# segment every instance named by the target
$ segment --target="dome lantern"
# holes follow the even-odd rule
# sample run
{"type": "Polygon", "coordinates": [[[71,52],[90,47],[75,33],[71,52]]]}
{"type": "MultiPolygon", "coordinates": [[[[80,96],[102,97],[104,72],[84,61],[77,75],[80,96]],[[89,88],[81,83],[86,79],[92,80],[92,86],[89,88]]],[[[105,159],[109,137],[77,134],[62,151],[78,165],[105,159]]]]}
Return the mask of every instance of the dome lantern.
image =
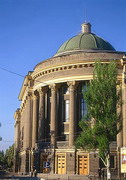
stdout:
{"type": "Polygon", "coordinates": [[[91,24],[89,23],[84,23],[80,26],[82,27],[82,33],[91,33],[91,24]]]}
{"type": "Polygon", "coordinates": [[[82,29],[82,33],[79,34],[69,39],[62,44],[55,55],[53,56],[59,56],[70,53],[81,52],[99,52],[112,52],[116,51],[112,45],[110,43],[98,36],[93,33],[91,33],[91,24],[86,22],[81,25],[82,29]]]}

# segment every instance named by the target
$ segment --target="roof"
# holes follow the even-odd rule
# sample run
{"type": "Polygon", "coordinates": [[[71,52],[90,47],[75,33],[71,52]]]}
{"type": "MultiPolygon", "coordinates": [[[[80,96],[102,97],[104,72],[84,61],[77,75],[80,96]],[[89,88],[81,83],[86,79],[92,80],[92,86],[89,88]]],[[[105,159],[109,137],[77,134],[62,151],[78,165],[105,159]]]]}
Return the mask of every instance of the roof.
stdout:
{"type": "Polygon", "coordinates": [[[60,55],[63,53],[63,54],[69,51],[88,50],[102,50],[111,51],[115,51],[114,47],[111,44],[100,37],[95,35],[96,34],[90,33],[82,33],[78,35],[73,37],[62,44],[61,46],[58,50],[55,56],[60,55]]]}
{"type": "Polygon", "coordinates": [[[89,23],[85,23],[81,25],[82,27],[82,33],[71,38],[62,44],[55,55],[56,56],[63,55],[67,53],[70,53],[78,51],[88,51],[86,52],[93,51],[104,51],[111,52],[116,51],[112,45],[108,42],[100,37],[92,33],[91,32],[91,24],[89,23]]]}

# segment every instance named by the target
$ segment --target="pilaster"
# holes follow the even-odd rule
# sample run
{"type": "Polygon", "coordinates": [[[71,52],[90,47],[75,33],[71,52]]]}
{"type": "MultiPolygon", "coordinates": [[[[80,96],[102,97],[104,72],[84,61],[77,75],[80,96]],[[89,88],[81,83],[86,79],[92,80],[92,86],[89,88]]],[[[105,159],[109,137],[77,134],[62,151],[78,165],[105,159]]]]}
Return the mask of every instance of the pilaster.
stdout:
{"type": "Polygon", "coordinates": [[[33,119],[32,134],[32,148],[35,148],[35,144],[37,141],[38,133],[37,133],[38,119],[38,95],[37,91],[35,91],[32,96],[33,96],[33,119]]]}
{"type": "Polygon", "coordinates": [[[32,110],[31,112],[32,104],[32,93],[28,93],[27,98],[27,103],[26,108],[27,108],[26,112],[27,111],[26,117],[26,121],[24,122],[25,124],[24,128],[25,127],[24,145],[24,148],[28,148],[31,147],[32,135],[31,129],[32,127],[32,110]]]}
{"type": "Polygon", "coordinates": [[[38,90],[39,94],[39,112],[38,127],[38,141],[40,142],[44,141],[44,132],[45,126],[44,128],[45,114],[45,89],[42,87],[38,90]]]}
{"type": "Polygon", "coordinates": [[[122,107],[123,113],[123,127],[122,131],[123,137],[123,146],[126,147],[126,65],[124,65],[122,79],[122,99],[123,103],[122,107]]]}

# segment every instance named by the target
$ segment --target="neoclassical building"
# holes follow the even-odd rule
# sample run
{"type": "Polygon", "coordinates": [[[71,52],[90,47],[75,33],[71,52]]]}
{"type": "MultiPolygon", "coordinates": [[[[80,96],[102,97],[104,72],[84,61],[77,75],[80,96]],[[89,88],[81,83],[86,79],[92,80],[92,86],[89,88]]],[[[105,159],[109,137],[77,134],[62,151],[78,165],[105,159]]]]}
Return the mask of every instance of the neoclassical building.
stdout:
{"type": "Polygon", "coordinates": [[[19,100],[21,101],[20,108],[17,109],[14,115],[15,121],[15,171],[24,173],[36,168],[39,173],[69,174],[89,175],[88,174],[98,175],[98,169],[101,165],[98,156],[93,152],[87,152],[80,149],[75,149],[74,143],[81,130],[78,125],[79,122],[86,112],[86,104],[82,92],[83,88],[85,88],[85,84],[93,78],[94,63],[99,60],[103,63],[108,63],[114,59],[118,65],[118,79],[122,86],[123,110],[122,108],[123,124],[123,128],[111,146],[111,168],[114,173],[119,173],[120,169],[120,160],[119,155],[120,147],[126,146],[126,71],[125,67],[126,61],[126,57],[124,52],[120,52],[115,50],[112,45],[100,37],[92,33],[90,23],[84,23],[82,26],[82,32],[66,41],[52,58],[45,60],[36,65],[33,71],[29,71],[24,80],[19,95],[19,100]]]}

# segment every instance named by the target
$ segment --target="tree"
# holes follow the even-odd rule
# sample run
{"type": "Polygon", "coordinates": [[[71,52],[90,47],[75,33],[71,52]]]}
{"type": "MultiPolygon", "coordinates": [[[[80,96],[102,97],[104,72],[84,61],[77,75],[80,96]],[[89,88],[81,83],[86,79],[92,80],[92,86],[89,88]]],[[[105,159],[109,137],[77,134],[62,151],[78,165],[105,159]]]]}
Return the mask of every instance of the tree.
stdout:
{"type": "MultiPolygon", "coordinates": [[[[0,135],[0,141],[2,141],[2,137],[0,135]]],[[[0,126],[1,128],[1,124],[0,122],[0,126]]]]}
{"type": "Polygon", "coordinates": [[[0,151],[0,167],[4,167],[6,162],[5,161],[5,156],[4,151],[0,151]]]}
{"type": "Polygon", "coordinates": [[[7,167],[10,168],[12,168],[14,163],[14,144],[8,148],[5,153],[5,158],[7,163],[7,167]]]}
{"type": "Polygon", "coordinates": [[[110,143],[115,140],[117,135],[120,131],[122,127],[121,111],[117,111],[117,109],[122,108],[120,107],[122,103],[121,100],[121,90],[117,89],[118,85],[117,76],[117,70],[116,63],[113,61],[107,64],[103,63],[103,64],[99,62],[95,63],[93,79],[87,86],[86,90],[84,93],[84,98],[87,104],[87,115],[81,120],[79,124],[82,129],[82,131],[80,135],[76,140],[75,146],[80,148],[80,147],[87,150],[98,150],[98,153],[99,157],[102,161],[106,167],[107,171],[107,179],[111,179],[110,172],[110,143]]]}

